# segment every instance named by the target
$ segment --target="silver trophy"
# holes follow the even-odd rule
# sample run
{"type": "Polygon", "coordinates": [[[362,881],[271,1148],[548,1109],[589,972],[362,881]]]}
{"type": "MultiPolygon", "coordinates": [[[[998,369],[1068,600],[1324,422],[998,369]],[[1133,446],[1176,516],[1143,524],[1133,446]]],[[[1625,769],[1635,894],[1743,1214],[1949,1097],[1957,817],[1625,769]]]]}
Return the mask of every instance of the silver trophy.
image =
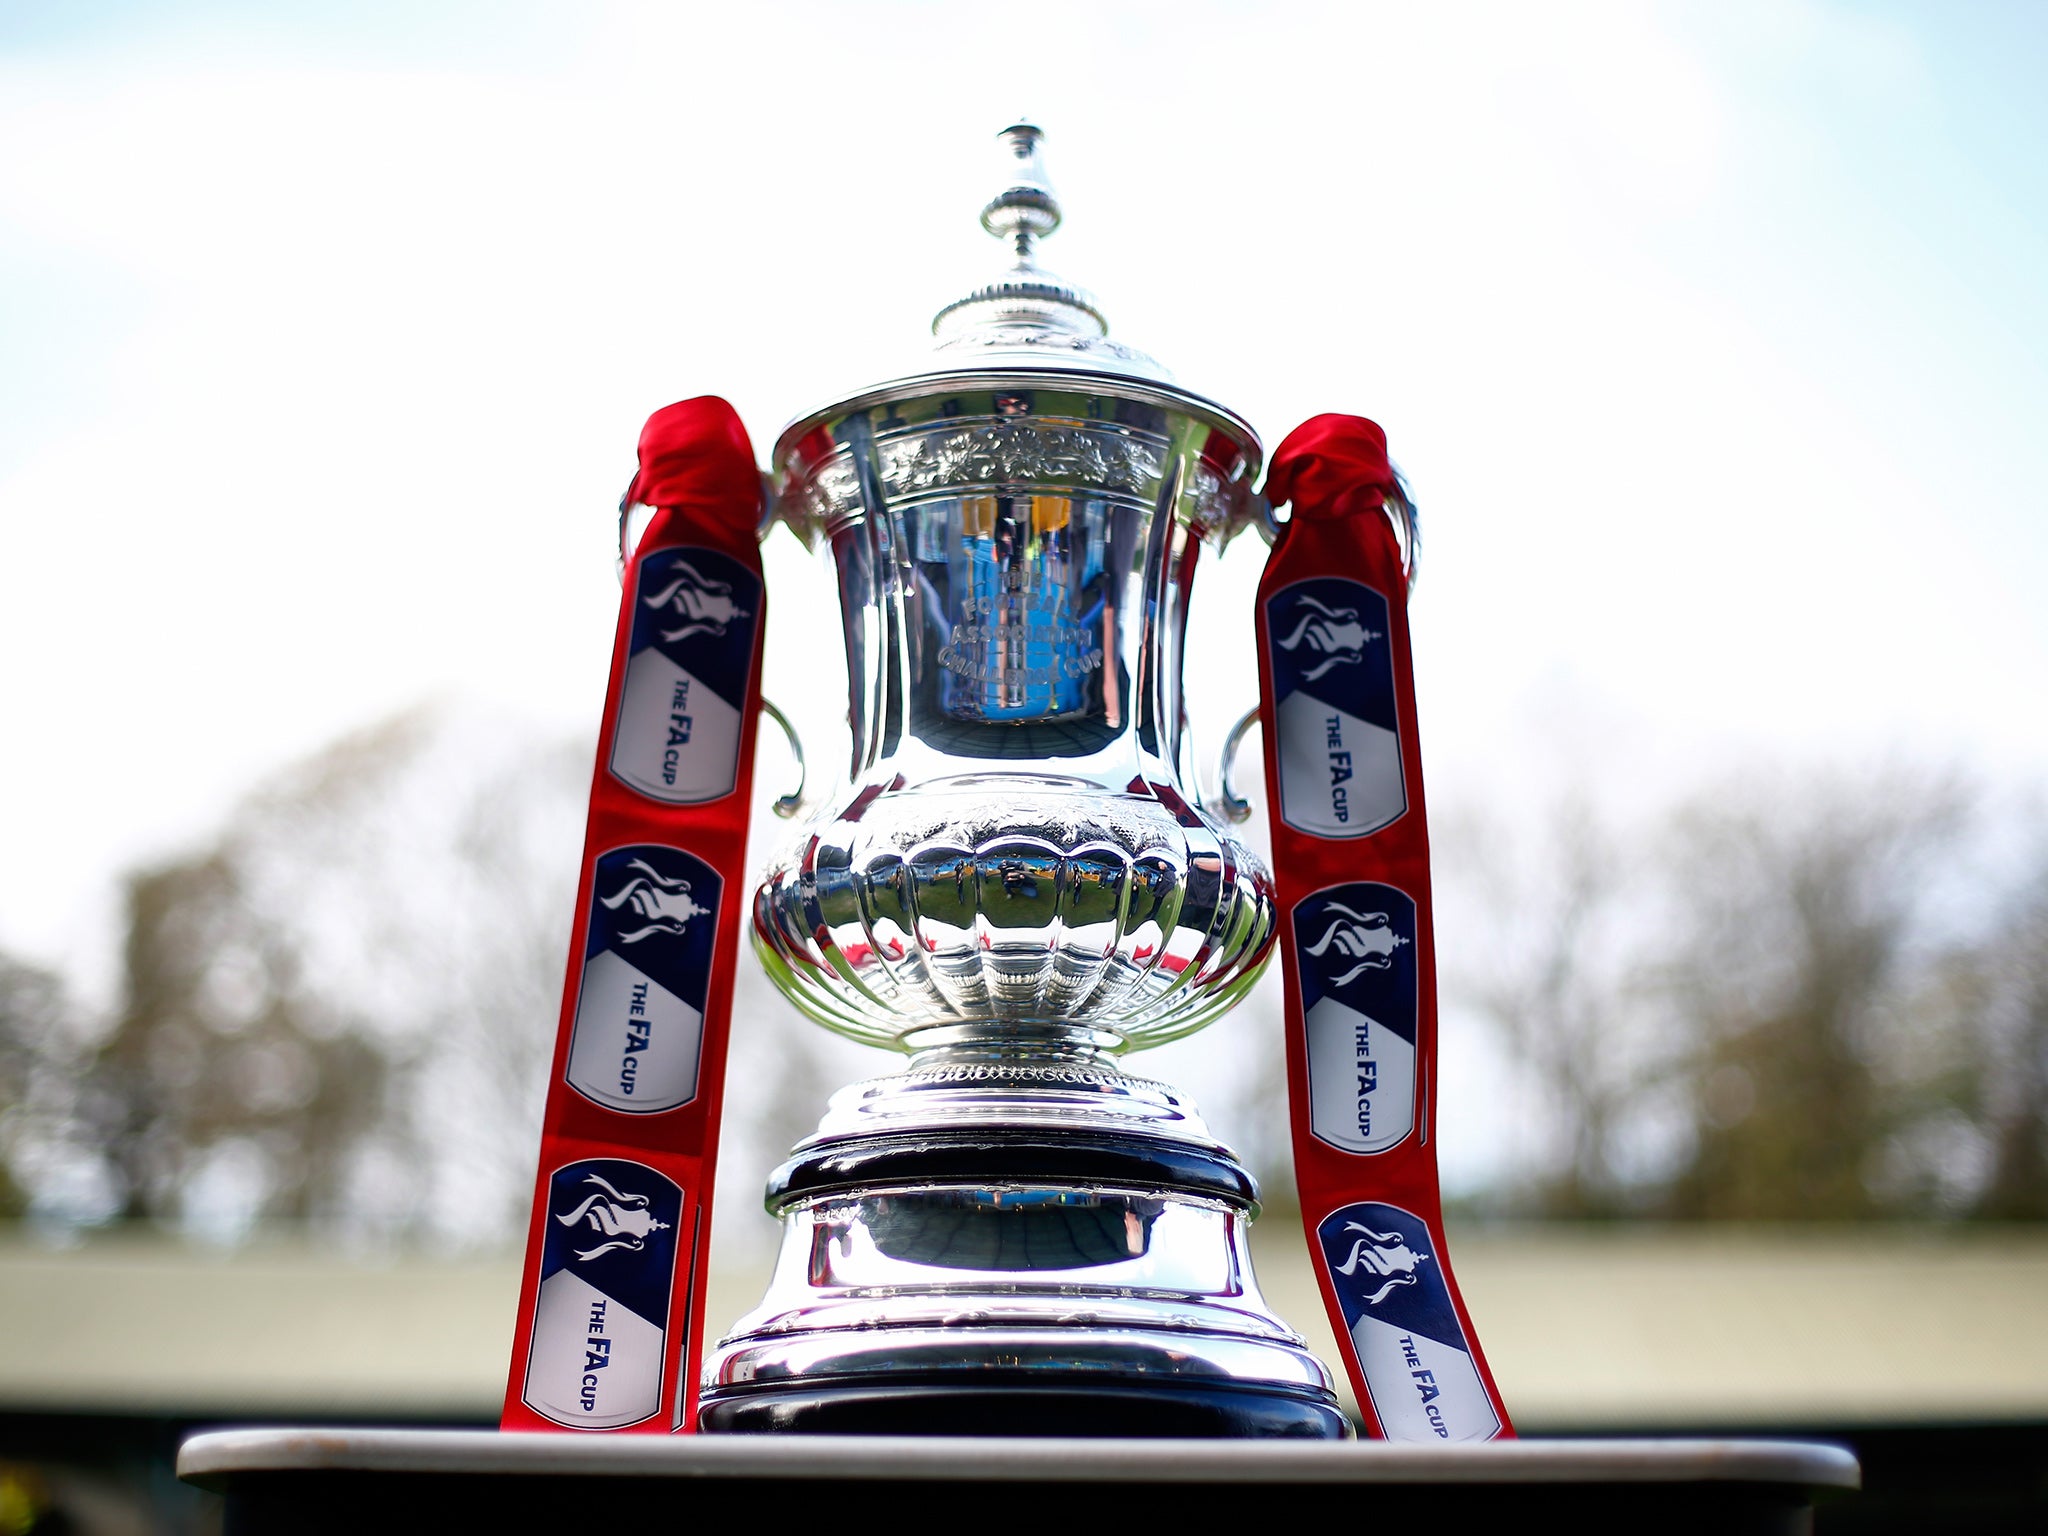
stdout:
{"type": "Polygon", "coordinates": [[[1061,222],[1033,126],[1019,122],[1000,134],[1007,179],[980,219],[1014,254],[1009,271],[938,312],[929,366],[797,420],[773,451],[778,514],[834,559],[849,668],[853,758],[848,791],[774,859],[754,899],[755,944],[777,986],[813,1020],[855,1039],[908,1053],[906,1070],[844,1088],[767,1188],[784,1239],[766,1298],[706,1355],[701,1423],[709,1431],[866,1431],[1340,1437],[1350,1434],[1326,1369],[1260,1298],[1247,1247],[1256,1183],[1175,1089],[1121,1071],[1122,1055],[1200,1030],[1242,998],[1267,962],[1276,927],[1270,874],[1196,791],[1180,672],[1197,555],[1250,521],[1262,448],[1243,419],[1180,386],[1151,358],[1111,339],[1095,299],[1036,264],[1036,244],[1061,222]]]}

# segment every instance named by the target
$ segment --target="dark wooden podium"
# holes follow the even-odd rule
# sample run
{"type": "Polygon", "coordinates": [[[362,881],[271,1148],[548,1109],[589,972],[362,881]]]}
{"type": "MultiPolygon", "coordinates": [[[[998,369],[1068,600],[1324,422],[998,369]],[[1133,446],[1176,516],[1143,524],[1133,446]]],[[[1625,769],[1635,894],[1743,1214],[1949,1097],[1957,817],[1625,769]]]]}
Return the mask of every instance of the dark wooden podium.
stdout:
{"type": "Polygon", "coordinates": [[[1490,1529],[1707,1533],[1786,1533],[1810,1530],[1812,1499],[1858,1487],[1858,1462],[1838,1446],[1767,1440],[1543,1440],[1427,1446],[1378,1442],[1327,1442],[767,1436],[588,1436],[449,1431],[291,1428],[200,1433],[180,1448],[178,1475],[226,1496],[226,1536],[261,1533],[558,1532],[594,1536],[703,1531],[709,1516],[730,1535],[1031,1531],[1057,1536],[1159,1529],[1209,1532],[1230,1523],[1255,1536],[1277,1528],[1445,1533],[1490,1529]]]}

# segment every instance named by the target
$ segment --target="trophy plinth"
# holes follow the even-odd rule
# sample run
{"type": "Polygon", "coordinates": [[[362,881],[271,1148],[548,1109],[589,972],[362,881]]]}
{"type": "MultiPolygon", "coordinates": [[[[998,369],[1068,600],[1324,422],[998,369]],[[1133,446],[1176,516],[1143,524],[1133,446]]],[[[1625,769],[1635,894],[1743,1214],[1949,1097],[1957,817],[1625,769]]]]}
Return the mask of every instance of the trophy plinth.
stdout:
{"type": "Polygon", "coordinates": [[[849,665],[853,757],[847,790],[774,860],[754,900],[756,948],[781,991],[826,1028],[912,1054],[907,1071],[846,1089],[771,1181],[767,1201],[785,1225],[782,1255],[765,1301],[707,1356],[701,1410],[704,1429],[1339,1437],[1349,1433],[1325,1369],[1259,1298],[1245,1236],[1257,1208],[1255,1182],[1174,1090],[1121,1072],[1120,1054],[1192,1033],[1227,1011],[1258,978],[1274,939],[1272,878],[1204,806],[1185,726],[1180,658],[1199,550],[1243,525],[1262,450],[1242,419],[1176,384],[1152,359],[1109,340],[1099,305],[1035,264],[1034,243],[1060,220],[1030,126],[1003,133],[1011,174],[982,221],[1016,250],[1012,270],[939,312],[932,365],[794,423],[775,448],[778,515],[833,556],[849,665]]]}
{"type": "Polygon", "coordinates": [[[770,1179],[769,1203],[786,1224],[780,1260],[764,1301],[721,1344],[708,1370],[701,1410],[705,1429],[1330,1437],[1346,1432],[1324,1369],[1261,1300],[1248,1258],[1247,1227],[1257,1208],[1254,1181],[1173,1090],[1083,1058],[996,1058],[941,1051],[902,1074],[843,1089],[820,1127],[770,1179]]]}

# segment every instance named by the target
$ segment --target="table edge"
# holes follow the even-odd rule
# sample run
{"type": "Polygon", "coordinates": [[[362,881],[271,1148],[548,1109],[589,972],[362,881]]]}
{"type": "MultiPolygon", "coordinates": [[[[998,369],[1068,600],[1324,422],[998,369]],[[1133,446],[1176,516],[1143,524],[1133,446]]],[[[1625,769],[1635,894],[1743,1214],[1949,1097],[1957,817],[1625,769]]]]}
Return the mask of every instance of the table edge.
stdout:
{"type": "Polygon", "coordinates": [[[245,1476],[337,1472],[443,1475],[598,1476],[944,1482],[1027,1476],[1036,1482],[1162,1481],[1214,1483],[1665,1483],[1742,1482],[1838,1489],[1860,1488],[1861,1468],[1851,1451],[1829,1443],[1778,1439],[1683,1438],[1510,1440],[1433,1445],[1379,1441],[1338,1442],[861,1436],[709,1436],[275,1427],[207,1432],[190,1437],[179,1447],[176,1475],[201,1486],[228,1489],[245,1476]]]}

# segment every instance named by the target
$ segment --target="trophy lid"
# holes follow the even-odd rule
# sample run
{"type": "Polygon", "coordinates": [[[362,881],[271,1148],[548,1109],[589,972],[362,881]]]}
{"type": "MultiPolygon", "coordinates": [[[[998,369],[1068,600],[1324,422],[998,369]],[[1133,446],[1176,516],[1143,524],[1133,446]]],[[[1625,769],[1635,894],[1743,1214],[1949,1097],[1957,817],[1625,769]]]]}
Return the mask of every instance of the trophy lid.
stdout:
{"type": "Polygon", "coordinates": [[[997,134],[1003,183],[979,212],[983,229],[1010,249],[1009,269],[940,308],[932,320],[934,347],[921,366],[795,419],[778,438],[773,463],[780,474],[797,445],[824,424],[865,409],[966,389],[1036,384],[1152,403],[1202,419],[1240,447],[1246,475],[1255,473],[1263,452],[1251,427],[1231,410],[1178,384],[1169,370],[1148,354],[1110,337],[1107,316],[1094,294],[1039,265],[1037,245],[1059,227],[1064,215],[1044,165],[1042,129],[1021,117],[997,134]]]}

